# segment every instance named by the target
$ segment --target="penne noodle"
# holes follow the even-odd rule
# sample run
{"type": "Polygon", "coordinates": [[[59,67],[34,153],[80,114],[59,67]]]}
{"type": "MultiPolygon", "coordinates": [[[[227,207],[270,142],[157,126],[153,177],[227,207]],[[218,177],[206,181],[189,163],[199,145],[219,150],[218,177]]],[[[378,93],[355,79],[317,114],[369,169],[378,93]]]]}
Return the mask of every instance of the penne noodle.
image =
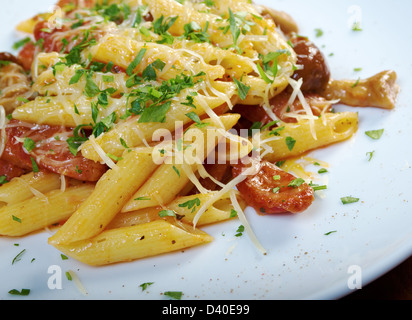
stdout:
{"type": "Polygon", "coordinates": [[[134,260],[154,256],[208,243],[214,239],[204,232],[187,225],[181,224],[175,225],[163,220],[156,220],[154,221],[133,226],[106,230],[93,238],[81,240],[70,244],[60,244],[54,245],[57,249],[68,256],[86,264],[96,266],[134,260]]]}
{"type": "Polygon", "coordinates": [[[301,120],[294,124],[281,124],[280,130],[276,130],[278,135],[272,134],[268,131],[262,133],[259,143],[262,148],[263,158],[268,161],[273,162],[303,154],[309,151],[349,139],[356,133],[358,125],[358,117],[357,113],[349,112],[344,112],[340,113],[326,113],[314,121],[314,129],[316,133],[316,140],[312,134],[310,120],[301,120]],[[266,152],[269,148],[271,152],[266,152]]]}
{"type": "MultiPolygon", "coordinates": [[[[172,201],[186,185],[191,179],[191,177],[197,169],[196,163],[202,163],[207,156],[215,147],[219,141],[225,137],[215,128],[204,127],[200,129],[192,126],[191,129],[187,130],[182,138],[183,143],[190,144],[191,147],[186,149],[182,154],[183,159],[175,158],[168,158],[138,190],[122,208],[122,212],[126,212],[159,205],[165,205],[172,201]],[[195,151],[197,159],[191,159],[191,153],[195,151]],[[143,197],[149,199],[145,201],[135,200],[143,197]],[[192,142],[192,138],[196,139],[192,142]]],[[[240,117],[235,114],[221,116],[220,119],[224,125],[226,131],[234,126],[240,117]]]]}
{"type": "Polygon", "coordinates": [[[133,194],[146,180],[156,168],[151,156],[146,154],[140,154],[133,151],[129,152],[125,152],[122,159],[118,162],[115,168],[108,170],[98,182],[93,192],[90,196],[53,236],[49,238],[49,244],[65,244],[89,238],[99,234],[120,210],[133,194]]]}
{"type": "Polygon", "coordinates": [[[28,199],[18,203],[2,207],[0,210],[0,234],[4,236],[10,236],[14,237],[23,236],[28,234],[48,227],[54,224],[59,223],[69,218],[76,210],[89,196],[94,191],[94,184],[84,184],[77,186],[68,188],[64,191],[58,190],[54,190],[47,193],[43,197],[39,196],[28,199]]]}
{"type": "Polygon", "coordinates": [[[107,63],[111,61],[116,65],[126,70],[131,64],[141,50],[148,50],[137,67],[133,69],[133,73],[140,73],[150,64],[159,59],[161,61],[167,64],[168,60],[173,58],[174,68],[169,68],[166,73],[162,70],[160,77],[165,80],[171,79],[183,73],[190,75],[196,75],[202,72],[206,73],[207,77],[212,80],[220,79],[224,74],[224,67],[209,65],[198,59],[189,58],[182,54],[182,52],[160,44],[145,42],[140,42],[130,38],[113,35],[108,35],[100,40],[98,44],[92,47],[90,53],[93,59],[98,61],[107,63]],[[179,57],[178,59],[173,57],[179,57]]]}
{"type": "MultiPolygon", "coordinates": [[[[192,120],[185,115],[192,111],[201,118],[207,117],[206,111],[210,112],[225,105],[225,101],[223,97],[217,96],[203,96],[200,93],[195,97],[193,102],[196,108],[183,104],[187,96],[190,95],[190,90],[182,93],[176,101],[172,101],[170,109],[167,113],[165,123],[156,122],[142,123],[138,122],[138,117],[131,117],[125,121],[119,124],[114,128],[108,132],[96,138],[96,143],[107,153],[120,157],[126,148],[122,142],[122,139],[129,148],[137,147],[145,143],[151,142],[154,133],[160,129],[164,129],[170,132],[174,132],[179,124],[182,126],[192,122],[192,120]],[[205,103],[200,102],[201,97],[205,103]]],[[[82,155],[87,158],[96,161],[101,161],[101,158],[93,146],[91,142],[85,142],[81,149],[82,155]]],[[[225,97],[231,99],[235,91],[234,86],[223,82],[218,82],[211,85],[221,92],[225,92],[225,97]]]]}
{"type": "Polygon", "coordinates": [[[61,176],[57,174],[48,172],[41,171],[37,173],[28,173],[20,177],[13,178],[9,183],[5,184],[0,187],[0,201],[10,205],[22,202],[38,194],[46,193],[59,188],[61,185],[61,176]]]}
{"type": "MultiPolygon", "coordinates": [[[[164,207],[154,207],[146,208],[130,212],[122,212],[116,215],[116,216],[108,226],[107,229],[112,229],[130,226],[145,223],[159,219],[162,219],[159,213],[163,210],[170,210],[174,212],[178,220],[187,224],[193,225],[193,220],[202,203],[215,196],[216,192],[212,192],[205,194],[197,194],[188,196],[178,197],[166,206],[164,207]]],[[[224,221],[234,218],[237,215],[232,211],[233,207],[230,200],[230,194],[228,193],[219,198],[216,202],[211,205],[200,218],[197,225],[199,227],[224,221]]],[[[239,195],[238,200],[245,209],[246,205],[239,195]]],[[[140,201],[146,201],[143,197],[140,201]]]]}

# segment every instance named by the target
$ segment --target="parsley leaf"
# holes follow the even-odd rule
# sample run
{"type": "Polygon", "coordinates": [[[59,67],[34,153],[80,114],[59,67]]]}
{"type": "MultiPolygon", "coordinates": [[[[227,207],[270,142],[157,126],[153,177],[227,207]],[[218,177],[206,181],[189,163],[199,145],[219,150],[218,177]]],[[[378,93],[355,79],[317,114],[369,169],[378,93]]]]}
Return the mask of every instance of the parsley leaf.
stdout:
{"type": "Polygon", "coordinates": [[[126,70],[127,75],[131,76],[132,75],[135,68],[139,65],[145,54],[147,50],[147,48],[142,48],[139,52],[135,58],[130,64],[126,70]]]}
{"type": "Polygon", "coordinates": [[[379,140],[382,136],[384,132],[384,129],[379,129],[381,130],[376,130],[366,131],[365,134],[371,138],[375,140],[379,140]]]}
{"type": "Polygon", "coordinates": [[[344,205],[358,202],[361,199],[350,196],[346,196],[348,197],[342,197],[341,200],[342,204],[344,204],[344,205]]]}
{"type": "Polygon", "coordinates": [[[201,121],[198,115],[194,112],[190,112],[184,115],[186,115],[186,116],[198,124],[202,123],[201,122],[201,121]]]}
{"type": "Polygon", "coordinates": [[[181,300],[183,293],[179,291],[167,291],[163,293],[165,294],[164,295],[176,300],[181,300]]]}
{"type": "Polygon", "coordinates": [[[161,105],[150,106],[146,108],[145,108],[138,121],[140,123],[157,122],[164,123],[166,120],[166,114],[170,108],[171,106],[171,101],[168,101],[161,105]]]}
{"type": "Polygon", "coordinates": [[[251,88],[247,86],[240,81],[235,78],[233,78],[234,81],[236,85],[239,96],[242,99],[240,100],[245,100],[248,93],[250,89],[251,88]]]}
{"type": "Polygon", "coordinates": [[[24,140],[23,145],[24,149],[28,152],[31,152],[36,146],[36,145],[35,141],[30,138],[27,138],[27,136],[24,140]]]}
{"type": "Polygon", "coordinates": [[[192,213],[196,210],[196,206],[200,206],[201,202],[199,198],[195,198],[195,199],[187,201],[187,202],[178,205],[178,206],[183,208],[186,207],[189,209],[192,209],[192,213]]]}
{"type": "Polygon", "coordinates": [[[296,141],[295,139],[289,136],[287,137],[286,137],[285,141],[287,146],[290,152],[291,151],[292,151],[295,145],[296,141]]]}

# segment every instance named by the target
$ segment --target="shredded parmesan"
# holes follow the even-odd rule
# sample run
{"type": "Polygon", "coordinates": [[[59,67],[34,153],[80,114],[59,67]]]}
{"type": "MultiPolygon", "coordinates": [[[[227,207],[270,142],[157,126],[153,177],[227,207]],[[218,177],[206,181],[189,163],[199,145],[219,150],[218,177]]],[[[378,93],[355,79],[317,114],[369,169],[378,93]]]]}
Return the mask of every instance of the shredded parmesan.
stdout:
{"type": "Polygon", "coordinates": [[[250,238],[252,242],[258,249],[261,252],[265,255],[268,254],[266,250],[261,244],[257,238],[250,225],[242,209],[239,204],[235,193],[233,189],[230,194],[230,198],[233,206],[236,211],[237,211],[237,215],[245,229],[246,232],[250,238]]]}
{"type": "Polygon", "coordinates": [[[75,272],[71,270],[69,270],[68,273],[75,284],[77,289],[84,295],[88,295],[88,293],[82,282],[81,282],[79,278],[75,272]]]}
{"type": "Polygon", "coordinates": [[[40,191],[31,186],[28,182],[23,179],[19,177],[15,177],[15,179],[19,181],[27,187],[34,196],[46,200],[44,201],[48,202],[48,200],[47,196],[40,191]]]}
{"type": "MultiPolygon", "coordinates": [[[[313,114],[312,110],[310,106],[306,100],[301,90],[301,86],[303,82],[302,78],[297,81],[293,79],[289,78],[288,80],[293,90],[292,94],[288,102],[288,105],[290,105],[295,101],[296,97],[298,98],[307,116],[308,121],[309,119],[311,133],[314,139],[317,140],[317,137],[315,127],[315,119],[318,119],[313,114]]],[[[293,113],[288,113],[288,116],[293,116],[293,113]]]]}
{"type": "Polygon", "coordinates": [[[66,177],[62,174],[60,175],[61,185],[61,189],[60,187],[61,192],[65,192],[66,188],[66,177]]]}
{"type": "Polygon", "coordinates": [[[200,218],[207,209],[220,198],[225,194],[233,189],[238,184],[246,179],[248,175],[252,175],[257,173],[259,166],[257,166],[258,162],[257,161],[252,163],[252,166],[247,169],[239,175],[233,179],[224,186],[223,186],[221,190],[217,192],[214,196],[209,199],[200,207],[193,220],[194,228],[197,224],[200,218]]]}
{"type": "Polygon", "coordinates": [[[96,152],[100,157],[104,164],[105,163],[109,168],[114,169],[118,169],[118,167],[110,157],[108,156],[107,155],[101,147],[96,141],[95,137],[92,134],[89,138],[89,140],[92,146],[96,152]]]}

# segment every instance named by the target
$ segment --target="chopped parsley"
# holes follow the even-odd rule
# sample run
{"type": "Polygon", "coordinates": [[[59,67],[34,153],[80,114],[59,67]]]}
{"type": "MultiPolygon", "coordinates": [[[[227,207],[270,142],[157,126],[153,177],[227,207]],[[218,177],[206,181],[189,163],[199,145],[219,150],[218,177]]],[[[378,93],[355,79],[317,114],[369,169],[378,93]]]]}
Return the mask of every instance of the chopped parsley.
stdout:
{"type": "Polygon", "coordinates": [[[210,36],[207,32],[208,27],[210,23],[207,22],[204,29],[202,30],[201,26],[195,22],[193,21],[189,23],[184,25],[184,34],[182,37],[185,39],[193,41],[197,43],[210,42],[210,36]]]}
{"type": "Polygon", "coordinates": [[[12,261],[12,265],[13,264],[16,262],[20,261],[22,256],[25,252],[26,250],[24,249],[18,253],[14,258],[12,261]]]}
{"type": "Polygon", "coordinates": [[[245,227],[242,225],[240,225],[236,231],[237,233],[236,232],[235,236],[238,237],[242,236],[244,231],[245,231],[245,227]]]}
{"type": "Polygon", "coordinates": [[[144,282],[146,283],[142,283],[142,284],[138,286],[142,288],[142,291],[145,291],[149,286],[154,284],[154,282],[144,282]]]}
{"type": "Polygon", "coordinates": [[[375,140],[379,140],[382,136],[384,132],[384,129],[379,129],[381,130],[376,130],[366,131],[365,134],[371,138],[375,140]]]}
{"type": "Polygon", "coordinates": [[[138,121],[140,123],[156,122],[163,123],[166,121],[166,114],[170,108],[171,106],[171,101],[168,101],[160,105],[153,105],[144,109],[138,121]]]}
{"type": "Polygon", "coordinates": [[[237,88],[238,94],[241,100],[245,100],[248,93],[251,87],[247,86],[240,81],[235,78],[233,78],[234,81],[237,88]]]}
{"type": "Polygon", "coordinates": [[[35,141],[30,138],[27,138],[27,136],[24,140],[23,145],[24,149],[28,152],[31,152],[36,146],[36,145],[35,141]]]}
{"type": "Polygon", "coordinates": [[[157,43],[162,44],[173,44],[174,40],[174,37],[167,31],[171,28],[178,18],[178,16],[170,17],[169,17],[165,19],[163,15],[157,19],[153,22],[153,32],[161,36],[162,38],[161,40],[157,41],[157,43]]]}
{"type": "Polygon", "coordinates": [[[186,114],[185,115],[196,123],[199,124],[201,123],[201,121],[198,115],[196,115],[198,114],[194,112],[190,112],[186,114]]]}
{"type": "Polygon", "coordinates": [[[288,185],[288,187],[298,188],[299,187],[304,183],[305,183],[305,180],[301,178],[299,178],[292,180],[288,185]]]}
{"type": "Polygon", "coordinates": [[[135,58],[130,64],[127,68],[126,71],[127,75],[131,76],[132,75],[135,68],[139,65],[143,58],[147,50],[147,48],[142,48],[139,52],[135,58]]]}
{"type": "Polygon", "coordinates": [[[175,300],[181,300],[183,293],[180,291],[168,291],[164,292],[164,295],[169,297],[175,300]]]}
{"type": "Polygon", "coordinates": [[[1,176],[0,177],[0,185],[2,185],[9,182],[7,179],[8,179],[7,176],[3,175],[1,176]]]}
{"type": "Polygon", "coordinates": [[[187,202],[178,205],[178,206],[183,208],[186,207],[189,209],[192,209],[192,214],[196,209],[196,207],[200,206],[201,202],[199,198],[195,198],[195,199],[187,201],[187,202]]]}
{"type": "Polygon", "coordinates": [[[373,152],[367,152],[366,155],[368,158],[369,163],[372,159],[375,153],[375,151],[371,151],[373,152]]]}
{"type": "Polygon", "coordinates": [[[17,289],[13,289],[7,292],[12,295],[27,296],[28,296],[30,292],[30,289],[21,289],[21,291],[18,291],[17,289]]]}
{"type": "Polygon", "coordinates": [[[39,171],[38,165],[37,164],[33,157],[30,157],[32,165],[32,169],[34,173],[38,173],[39,171]]]}
{"type": "Polygon", "coordinates": [[[324,33],[322,29],[318,28],[316,28],[315,31],[315,36],[319,38],[319,37],[323,36],[324,33]]]}
{"type": "Polygon", "coordinates": [[[361,199],[350,196],[345,196],[347,197],[342,197],[341,200],[342,204],[344,204],[344,205],[358,202],[361,199]]]}
{"type": "Polygon", "coordinates": [[[14,43],[12,47],[15,50],[17,50],[25,45],[31,41],[30,37],[25,37],[25,38],[14,43]]]}
{"type": "Polygon", "coordinates": [[[265,82],[269,84],[269,83],[273,83],[278,73],[279,68],[278,63],[278,58],[284,54],[289,55],[291,54],[289,50],[285,49],[281,50],[278,50],[274,52],[271,52],[266,55],[259,54],[259,57],[262,63],[262,67],[258,62],[257,67],[260,75],[265,82]]]}
{"type": "Polygon", "coordinates": [[[176,217],[176,213],[172,210],[162,210],[159,212],[159,216],[162,217],[176,217]]]}
{"type": "Polygon", "coordinates": [[[230,216],[230,218],[233,218],[237,216],[237,211],[233,209],[231,209],[230,216]]]}
{"type": "Polygon", "coordinates": [[[295,145],[296,141],[295,139],[289,136],[287,138],[286,136],[285,142],[290,152],[291,151],[292,151],[295,145]]]}

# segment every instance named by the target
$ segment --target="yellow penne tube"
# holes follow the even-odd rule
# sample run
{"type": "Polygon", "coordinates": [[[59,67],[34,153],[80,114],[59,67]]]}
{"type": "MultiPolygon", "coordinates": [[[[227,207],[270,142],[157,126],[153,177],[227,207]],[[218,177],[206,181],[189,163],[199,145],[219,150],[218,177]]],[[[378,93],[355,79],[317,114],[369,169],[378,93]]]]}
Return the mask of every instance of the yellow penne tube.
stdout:
{"type": "Polygon", "coordinates": [[[22,236],[30,233],[50,226],[68,219],[76,210],[89,196],[92,192],[94,188],[94,184],[84,184],[74,187],[69,187],[64,191],[56,190],[46,193],[44,197],[34,197],[18,203],[2,207],[0,210],[0,234],[6,236],[22,236]]]}
{"type": "Polygon", "coordinates": [[[75,104],[77,108],[91,110],[91,99],[84,96],[81,101],[73,101],[71,96],[65,95],[67,96],[51,97],[39,97],[15,109],[12,115],[14,119],[27,122],[59,126],[75,127],[79,124],[91,124],[91,111],[82,113],[82,115],[77,115],[74,108],[75,104]]]}
{"type": "Polygon", "coordinates": [[[288,80],[284,77],[277,77],[273,83],[269,83],[265,82],[262,78],[255,76],[251,75],[247,75],[242,78],[243,85],[244,84],[250,88],[248,93],[245,99],[241,101],[242,104],[247,105],[259,105],[263,103],[270,105],[269,99],[270,99],[280,93],[288,86],[288,80]]]}
{"type": "Polygon", "coordinates": [[[52,52],[48,53],[44,52],[39,52],[34,58],[34,62],[33,60],[31,71],[34,82],[37,78],[39,76],[44,72],[48,70],[57,63],[64,57],[60,54],[56,52],[52,52]]]}
{"type": "MultiPolygon", "coordinates": [[[[137,191],[123,207],[122,212],[132,211],[148,207],[167,204],[173,200],[176,196],[185,186],[190,181],[197,169],[196,163],[202,163],[208,155],[224,137],[215,127],[207,127],[201,128],[193,127],[186,131],[181,141],[190,146],[182,152],[182,158],[175,158],[169,157],[137,191]],[[197,158],[191,158],[193,150],[197,158]],[[135,200],[145,198],[149,200],[143,201],[135,200]]],[[[239,119],[239,115],[235,114],[230,114],[219,117],[227,131],[233,127],[239,119]]]]}
{"type": "Polygon", "coordinates": [[[97,122],[109,116],[114,112],[118,120],[126,111],[125,105],[127,104],[127,97],[114,98],[108,97],[107,107],[96,104],[97,98],[93,99],[81,95],[77,98],[71,95],[60,95],[62,96],[38,97],[32,101],[28,102],[14,110],[13,114],[13,118],[17,120],[57,126],[75,127],[78,125],[90,126],[93,122],[93,118],[91,106],[93,102],[97,106],[98,114],[97,122]]]}
{"type": "Polygon", "coordinates": [[[260,143],[265,159],[271,162],[275,162],[283,159],[300,155],[306,152],[348,139],[356,133],[358,125],[358,117],[357,113],[351,112],[343,112],[341,113],[328,113],[324,114],[319,118],[313,121],[312,126],[310,120],[301,120],[294,124],[283,124],[279,126],[280,130],[272,131],[272,134],[268,131],[262,133],[260,143]],[[312,128],[316,134],[315,138],[312,132],[312,128]]]}
{"type": "Polygon", "coordinates": [[[98,182],[95,189],[91,195],[54,235],[48,239],[50,244],[65,244],[89,238],[99,234],[120,210],[134,193],[146,180],[156,168],[151,156],[147,154],[139,154],[134,151],[124,153],[123,158],[119,161],[115,167],[107,171],[98,182]]]}
{"type": "MultiPolygon", "coordinates": [[[[193,224],[194,217],[202,204],[215,196],[217,192],[213,192],[205,194],[197,194],[178,198],[167,206],[167,208],[174,211],[182,216],[181,221],[189,224],[193,224]]],[[[198,220],[197,226],[202,226],[220,222],[236,217],[236,213],[230,199],[230,192],[221,197],[206,210],[198,220]]],[[[246,204],[239,194],[237,198],[239,203],[244,209],[246,204]]]]}
{"type": "MultiPolygon", "coordinates": [[[[178,197],[165,207],[152,207],[129,212],[122,212],[116,215],[116,216],[108,226],[107,229],[112,229],[145,223],[159,219],[163,219],[161,212],[165,210],[172,210],[176,215],[176,219],[182,222],[193,225],[193,220],[202,203],[203,203],[215,196],[218,192],[211,192],[206,194],[200,194],[178,197]]],[[[230,193],[222,196],[206,210],[200,218],[197,226],[199,227],[228,220],[236,216],[236,213],[232,211],[233,207],[230,200],[230,193]]],[[[237,198],[244,208],[246,206],[244,200],[239,197],[237,198]]],[[[140,201],[146,201],[143,197],[140,201]]]]}
{"type": "Polygon", "coordinates": [[[153,43],[140,42],[130,38],[114,35],[108,35],[100,40],[97,45],[92,47],[90,53],[93,59],[98,61],[107,63],[111,61],[116,65],[127,70],[142,49],[147,51],[139,63],[132,70],[133,73],[141,73],[148,65],[153,63],[158,59],[166,64],[162,71],[158,73],[158,77],[166,80],[174,78],[178,75],[184,74],[189,75],[195,75],[204,72],[210,80],[220,79],[225,73],[223,67],[209,65],[192,57],[188,57],[181,52],[164,45],[153,43]]]}
{"type": "MultiPolygon", "coordinates": [[[[74,95],[76,98],[83,94],[86,84],[86,79],[85,72],[79,65],[75,65],[68,67],[62,65],[58,70],[49,68],[37,77],[33,84],[33,90],[37,91],[40,95],[46,96],[65,95],[74,95]],[[71,79],[76,76],[76,71],[79,78],[70,83],[71,79]]],[[[99,90],[104,91],[110,88],[114,93],[110,95],[118,97],[123,93],[130,92],[131,88],[127,88],[126,83],[128,76],[124,73],[119,73],[115,74],[109,72],[105,73],[101,72],[92,72],[90,75],[90,79],[95,83],[99,90]]]]}
{"type": "MultiPolygon", "coordinates": [[[[213,89],[217,93],[225,92],[224,96],[202,95],[199,88],[202,84],[193,88],[193,92],[200,92],[195,96],[193,96],[193,103],[197,108],[182,103],[187,103],[186,98],[192,91],[191,89],[185,90],[172,102],[169,110],[166,115],[166,119],[164,123],[155,122],[145,123],[138,123],[138,117],[132,117],[117,125],[110,131],[96,138],[95,142],[101,147],[104,152],[120,157],[125,150],[124,141],[129,148],[137,147],[146,142],[150,143],[155,132],[160,129],[164,129],[170,132],[175,132],[177,122],[183,125],[189,124],[192,120],[185,115],[192,111],[202,118],[209,112],[225,104],[227,99],[231,99],[237,90],[234,85],[230,83],[217,82],[212,84],[213,89]]],[[[85,142],[81,148],[82,155],[86,158],[100,162],[101,158],[94,147],[91,142],[85,142]]]]}
{"type": "MultiPolygon", "coordinates": [[[[202,42],[200,43],[175,37],[173,43],[167,45],[174,49],[175,49],[187,56],[202,60],[207,64],[214,65],[221,65],[225,70],[226,74],[239,79],[245,74],[248,74],[257,71],[255,64],[252,59],[243,56],[231,51],[223,49],[206,42],[202,42]]],[[[137,28],[127,28],[122,30],[121,34],[127,37],[129,37],[137,41],[141,41],[156,42],[161,40],[161,36],[152,32],[142,34],[137,28]]]]}
{"type": "Polygon", "coordinates": [[[152,14],[155,20],[161,17],[173,17],[177,16],[179,17],[168,31],[173,35],[178,36],[184,35],[184,25],[194,22],[196,23],[204,30],[208,23],[208,32],[211,42],[220,47],[227,47],[233,43],[230,32],[225,33],[221,30],[226,26],[220,16],[203,12],[199,12],[193,8],[181,4],[173,0],[145,0],[144,2],[149,6],[151,14],[152,14]]]}
{"type": "Polygon", "coordinates": [[[68,256],[86,264],[96,266],[134,260],[162,254],[211,242],[213,238],[204,232],[184,224],[175,225],[163,220],[157,220],[151,222],[128,227],[107,230],[93,238],[82,240],[72,244],[64,245],[53,245],[59,250],[68,256]]]}
{"type": "Polygon", "coordinates": [[[54,173],[41,171],[42,172],[35,173],[31,172],[20,177],[13,178],[9,183],[5,184],[0,187],[0,203],[3,202],[9,205],[21,202],[41,193],[46,193],[53,190],[58,189],[61,185],[62,181],[60,175],[54,173]]]}

